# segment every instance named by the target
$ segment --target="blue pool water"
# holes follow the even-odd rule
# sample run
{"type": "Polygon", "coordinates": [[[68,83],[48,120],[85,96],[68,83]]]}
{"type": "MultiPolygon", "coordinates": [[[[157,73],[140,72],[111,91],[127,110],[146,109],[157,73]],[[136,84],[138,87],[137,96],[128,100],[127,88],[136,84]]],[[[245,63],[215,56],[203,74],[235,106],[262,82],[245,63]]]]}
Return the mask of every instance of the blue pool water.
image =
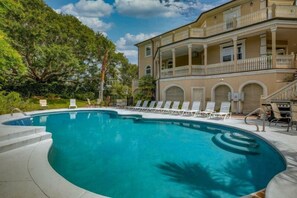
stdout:
{"type": "MultiPolygon", "coordinates": [[[[231,152],[220,148],[212,141],[217,129],[232,132],[238,132],[238,129],[202,123],[188,123],[183,126],[179,121],[170,122],[162,120],[146,121],[119,116],[115,113],[98,111],[78,111],[78,112],[41,115],[34,116],[32,124],[38,126],[46,126],[47,130],[53,134],[53,144],[48,157],[50,163],[55,170],[69,181],[92,192],[116,198],[137,198],[214,197],[230,198],[243,196],[259,190],[265,187],[274,175],[285,169],[285,163],[279,154],[271,147],[260,139],[256,138],[259,145],[259,154],[243,154],[231,152]]],[[[14,121],[9,124],[30,124],[30,122],[22,121],[14,121]]]]}

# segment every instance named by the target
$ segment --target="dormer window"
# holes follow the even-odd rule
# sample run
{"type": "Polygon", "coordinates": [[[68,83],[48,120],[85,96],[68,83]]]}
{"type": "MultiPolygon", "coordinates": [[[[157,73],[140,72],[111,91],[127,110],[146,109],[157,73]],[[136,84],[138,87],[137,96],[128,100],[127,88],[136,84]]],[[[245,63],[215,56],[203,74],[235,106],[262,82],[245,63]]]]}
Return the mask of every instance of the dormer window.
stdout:
{"type": "Polygon", "coordinates": [[[147,57],[152,55],[152,46],[150,45],[146,45],[145,48],[145,56],[147,57]]]}

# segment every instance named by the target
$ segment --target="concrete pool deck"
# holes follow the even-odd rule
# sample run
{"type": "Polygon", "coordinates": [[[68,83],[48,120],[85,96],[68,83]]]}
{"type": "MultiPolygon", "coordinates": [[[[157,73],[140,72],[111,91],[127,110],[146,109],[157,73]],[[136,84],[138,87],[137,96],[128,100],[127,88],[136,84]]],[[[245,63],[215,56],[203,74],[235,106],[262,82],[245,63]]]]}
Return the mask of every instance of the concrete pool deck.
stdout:
{"type": "MultiPolygon", "coordinates": [[[[0,197],[11,198],[9,197],[36,198],[48,197],[59,198],[93,198],[104,197],[85,190],[72,184],[65,179],[53,170],[48,161],[47,156],[52,143],[52,139],[46,135],[47,138],[38,137],[37,141],[31,144],[7,151],[0,152],[0,197]]],[[[83,110],[114,110],[122,115],[139,114],[146,118],[162,118],[171,119],[192,120],[224,124],[248,130],[255,134],[264,138],[280,151],[286,160],[287,164],[287,170],[277,175],[271,180],[266,189],[266,197],[271,198],[278,198],[283,197],[290,198],[296,197],[297,191],[297,130],[286,132],[286,127],[276,126],[266,126],[266,132],[255,132],[257,127],[244,124],[243,118],[234,116],[230,119],[224,120],[226,121],[202,118],[186,117],[163,114],[147,113],[109,108],[81,108],[70,111],[83,110]]],[[[37,134],[41,131],[45,132],[45,127],[37,127],[9,126],[1,124],[6,121],[25,117],[19,113],[12,116],[6,115],[0,115],[0,141],[3,135],[9,138],[21,130],[28,131],[32,130],[37,134]]],[[[70,109],[61,109],[59,110],[53,110],[30,112],[29,114],[65,111],[70,109]]],[[[254,119],[250,122],[259,122],[259,120],[254,119]]]]}

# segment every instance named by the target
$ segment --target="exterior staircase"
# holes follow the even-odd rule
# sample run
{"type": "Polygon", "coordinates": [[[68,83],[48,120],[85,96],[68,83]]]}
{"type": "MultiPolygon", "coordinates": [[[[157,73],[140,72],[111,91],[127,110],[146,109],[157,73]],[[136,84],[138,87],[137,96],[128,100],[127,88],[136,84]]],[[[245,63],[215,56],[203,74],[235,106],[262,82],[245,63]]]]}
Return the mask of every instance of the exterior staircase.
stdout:
{"type": "Polygon", "coordinates": [[[295,80],[293,81],[287,85],[273,93],[266,97],[261,97],[262,104],[269,104],[272,102],[289,102],[297,98],[297,80],[295,80]]]}
{"type": "Polygon", "coordinates": [[[0,128],[0,153],[6,152],[14,149],[33,144],[44,140],[51,139],[52,134],[47,132],[45,132],[45,128],[43,127],[26,127],[12,126],[8,126],[2,125],[0,128]]]}

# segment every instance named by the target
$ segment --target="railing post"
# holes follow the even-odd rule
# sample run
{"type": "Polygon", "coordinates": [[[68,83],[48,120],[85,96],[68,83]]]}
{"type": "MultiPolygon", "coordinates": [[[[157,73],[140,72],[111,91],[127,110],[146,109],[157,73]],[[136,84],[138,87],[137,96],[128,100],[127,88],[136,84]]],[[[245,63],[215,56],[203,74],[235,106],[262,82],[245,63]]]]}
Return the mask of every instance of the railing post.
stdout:
{"type": "Polygon", "coordinates": [[[272,18],[275,18],[276,16],[276,4],[272,4],[272,5],[271,9],[272,7],[271,13],[272,11],[271,15],[272,13],[272,18]]]}

